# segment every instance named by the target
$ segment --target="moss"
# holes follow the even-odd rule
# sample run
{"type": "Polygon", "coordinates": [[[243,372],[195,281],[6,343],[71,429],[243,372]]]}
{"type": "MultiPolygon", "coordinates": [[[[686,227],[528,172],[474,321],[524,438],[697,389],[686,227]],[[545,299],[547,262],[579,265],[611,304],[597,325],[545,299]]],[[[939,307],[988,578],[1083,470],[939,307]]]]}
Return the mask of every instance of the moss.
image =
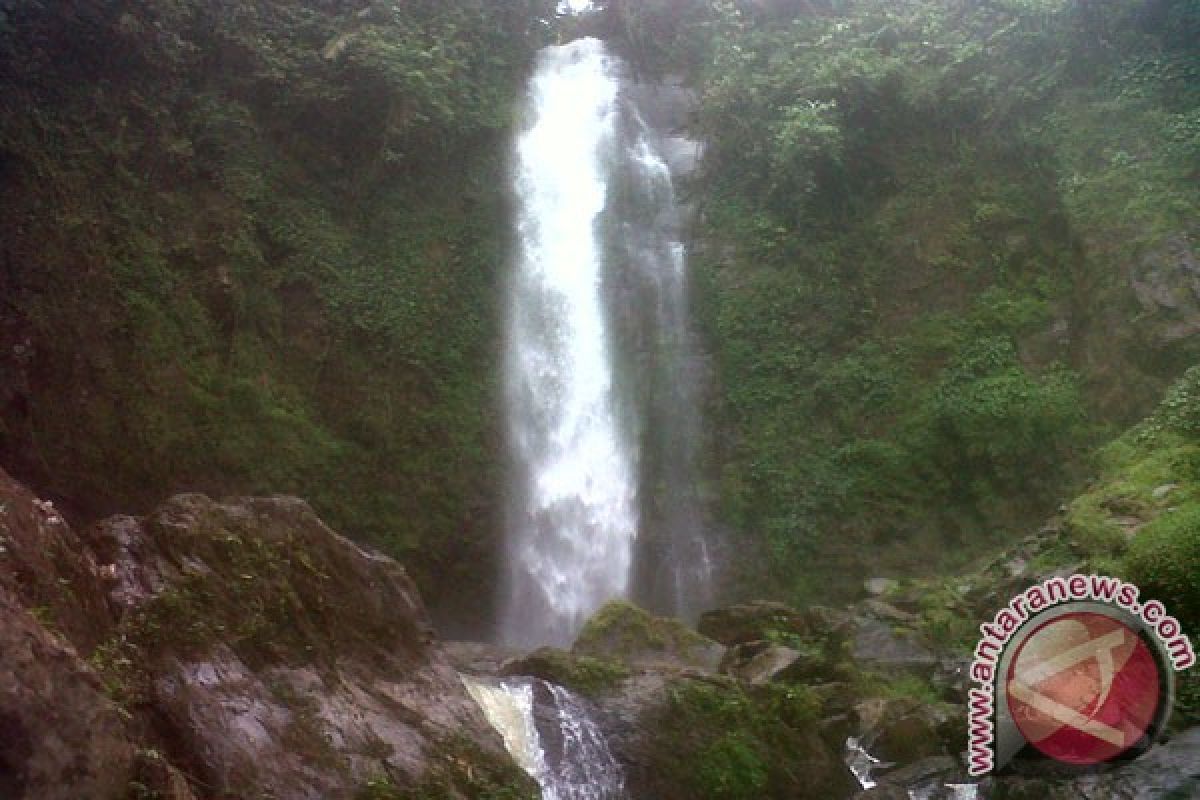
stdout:
{"type": "Polygon", "coordinates": [[[517,665],[509,669],[509,674],[529,675],[560,685],[589,697],[594,697],[618,686],[629,677],[630,671],[627,666],[611,659],[574,654],[554,648],[545,647],[537,650],[521,659],[517,665]]]}
{"type": "Polygon", "coordinates": [[[584,625],[572,648],[577,654],[615,658],[627,662],[634,662],[641,658],[661,656],[666,659],[687,662],[703,656],[713,643],[677,619],[655,616],[632,604],[622,601],[613,601],[602,607],[584,625]]]}
{"type": "Polygon", "coordinates": [[[1200,582],[1196,579],[1200,571],[1200,501],[1195,501],[1166,511],[1140,531],[1133,541],[1124,563],[1130,579],[1140,587],[1145,595],[1156,597],[1163,601],[1170,613],[1178,618],[1186,632],[1200,630],[1200,582]]]}
{"type": "Polygon", "coordinates": [[[496,473],[495,380],[493,335],[498,325],[497,265],[503,263],[509,236],[503,146],[525,71],[545,33],[538,2],[470,10],[455,4],[402,5],[354,18],[336,3],[315,8],[273,0],[224,19],[198,0],[180,0],[97,17],[81,28],[66,6],[31,6],[16,17],[0,52],[0,162],[6,186],[0,236],[18,257],[3,290],[14,303],[15,341],[29,340],[37,356],[21,367],[0,364],[0,444],[43,491],[65,497],[86,516],[143,509],[181,488],[219,494],[293,493],[307,497],[338,529],[404,558],[434,601],[449,563],[467,581],[487,580],[492,554],[469,529],[485,525],[496,473]],[[322,58],[323,45],[346,33],[348,45],[338,58],[322,58]],[[22,416],[10,402],[15,390],[37,414],[22,416]],[[195,58],[213,52],[237,54],[227,61],[195,58]],[[60,47],[87,59],[54,57],[60,47]]]}
{"type": "Polygon", "coordinates": [[[792,788],[792,762],[810,759],[812,743],[799,734],[813,727],[820,705],[814,693],[805,687],[769,685],[747,691],[730,682],[682,680],[668,686],[669,702],[655,728],[654,769],[664,771],[665,780],[682,790],[682,795],[699,800],[783,796],[792,788]]]}

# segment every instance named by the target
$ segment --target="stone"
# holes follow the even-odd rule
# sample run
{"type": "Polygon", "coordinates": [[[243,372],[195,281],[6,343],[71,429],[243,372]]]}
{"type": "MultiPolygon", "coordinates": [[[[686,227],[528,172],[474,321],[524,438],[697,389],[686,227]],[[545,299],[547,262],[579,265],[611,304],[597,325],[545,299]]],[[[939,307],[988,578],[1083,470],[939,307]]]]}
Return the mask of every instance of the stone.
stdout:
{"type": "Polygon", "coordinates": [[[7,589],[0,587],[0,796],[8,800],[64,800],[121,798],[133,776],[135,745],[117,707],[105,695],[102,684],[69,643],[45,629],[7,589]]]}
{"type": "Polygon", "coordinates": [[[887,578],[877,577],[868,579],[864,581],[864,587],[869,595],[877,597],[885,595],[893,591],[900,585],[896,580],[887,578]]]}
{"type": "Polygon", "coordinates": [[[901,671],[927,675],[932,673],[938,660],[933,651],[921,641],[917,635],[908,631],[894,630],[891,625],[869,617],[858,618],[853,641],[853,658],[859,665],[884,671],[901,671]]]}
{"type": "Polygon", "coordinates": [[[469,797],[478,780],[528,791],[531,787],[443,654],[415,585],[398,563],[333,533],[300,499],[281,497],[215,501],[197,494],[175,496],[146,517],[115,516],[77,534],[61,515],[0,471],[0,759],[0,796],[7,800],[113,800],[129,796],[134,785],[163,800],[195,800],[195,796],[270,796],[309,800],[346,800],[360,795],[370,781],[386,773],[397,789],[423,796],[469,797]]]}
{"type": "Polygon", "coordinates": [[[720,644],[693,630],[677,619],[655,616],[629,603],[614,600],[601,608],[586,622],[572,647],[573,654],[618,661],[631,666],[667,666],[716,672],[725,650],[720,644]]]}
{"type": "Polygon", "coordinates": [[[934,755],[916,761],[901,767],[877,771],[879,781],[909,788],[926,783],[940,776],[957,776],[959,769],[958,763],[953,757],[946,755],[934,755]]]}
{"type": "Polygon", "coordinates": [[[859,604],[859,608],[866,613],[880,620],[908,625],[916,625],[919,616],[911,612],[903,611],[888,603],[876,598],[870,598],[859,604]]]}
{"type": "Polygon", "coordinates": [[[523,676],[536,678],[565,687],[586,696],[593,696],[612,689],[629,677],[631,671],[625,665],[611,660],[581,655],[555,648],[544,647],[525,655],[510,659],[499,670],[499,676],[523,676]]]}
{"type": "Polygon", "coordinates": [[[1179,485],[1175,483],[1170,483],[1155,487],[1151,493],[1153,499],[1160,500],[1164,498],[1169,494],[1179,488],[1179,485]]]}
{"type": "Polygon", "coordinates": [[[744,683],[752,685],[761,685],[776,679],[799,661],[803,656],[801,652],[788,647],[762,642],[755,642],[736,646],[728,651],[721,665],[721,671],[744,683]]]}
{"type": "Polygon", "coordinates": [[[910,796],[906,789],[892,784],[879,784],[871,788],[864,790],[852,796],[851,800],[910,800],[910,796]]]}

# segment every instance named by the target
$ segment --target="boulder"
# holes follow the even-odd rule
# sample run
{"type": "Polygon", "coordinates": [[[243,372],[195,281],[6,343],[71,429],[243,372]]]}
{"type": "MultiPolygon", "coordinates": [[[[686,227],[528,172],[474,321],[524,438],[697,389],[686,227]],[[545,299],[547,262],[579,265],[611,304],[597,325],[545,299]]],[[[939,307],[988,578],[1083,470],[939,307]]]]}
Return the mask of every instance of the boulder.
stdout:
{"type": "Polygon", "coordinates": [[[536,789],[516,765],[444,656],[414,585],[401,566],[330,531],[300,499],[278,497],[216,502],[200,495],[176,496],[146,517],[112,517],[77,535],[52,505],[37,498],[0,471],[0,796],[8,800],[123,800],[136,794],[171,800],[194,800],[192,778],[204,797],[249,796],[352,800],[374,785],[384,791],[462,799],[501,790],[514,797],[534,796],[536,789]]]}
{"type": "Polygon", "coordinates": [[[720,671],[744,683],[755,685],[760,685],[777,679],[804,657],[800,651],[791,648],[764,642],[750,642],[729,648],[720,665],[720,671]]]}
{"type": "Polygon", "coordinates": [[[710,672],[716,672],[725,649],[716,642],[696,632],[677,619],[654,616],[630,603],[615,601],[604,606],[587,621],[571,649],[577,655],[616,660],[631,666],[664,666],[699,669],[710,672]]]}
{"type": "Polygon", "coordinates": [[[352,797],[383,773],[395,786],[470,795],[469,785],[483,776],[498,776],[521,787],[526,781],[437,645],[427,613],[411,579],[394,560],[354,544],[326,527],[303,501],[285,497],[236,499],[219,503],[199,494],[177,495],[145,518],[114,517],[99,524],[86,534],[103,569],[112,574],[110,599],[121,615],[117,631],[144,672],[138,677],[177,749],[195,756],[197,778],[216,791],[307,799],[352,797]]]}
{"type": "Polygon", "coordinates": [[[545,647],[526,655],[509,660],[500,669],[498,674],[502,676],[522,676],[533,677],[562,686],[588,697],[593,697],[617,686],[630,675],[630,670],[623,664],[606,659],[574,654],[557,648],[545,647]]]}
{"type": "Polygon", "coordinates": [[[868,578],[864,582],[864,588],[869,596],[879,597],[887,594],[898,588],[899,584],[896,580],[882,577],[868,578]]]}

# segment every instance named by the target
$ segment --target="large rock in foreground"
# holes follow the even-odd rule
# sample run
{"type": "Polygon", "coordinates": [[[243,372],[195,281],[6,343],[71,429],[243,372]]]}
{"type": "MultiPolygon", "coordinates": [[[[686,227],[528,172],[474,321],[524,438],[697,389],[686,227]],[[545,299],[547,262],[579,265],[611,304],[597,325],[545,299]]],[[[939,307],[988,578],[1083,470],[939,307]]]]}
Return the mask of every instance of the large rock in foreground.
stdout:
{"type": "Polygon", "coordinates": [[[242,499],[219,503],[199,495],[178,495],[145,518],[113,517],[77,537],[56,512],[0,473],[0,729],[0,794],[5,800],[124,799],[139,786],[169,800],[190,800],[192,794],[181,772],[193,778],[199,796],[345,800],[371,795],[474,798],[502,791],[513,797],[536,797],[536,788],[516,766],[443,655],[413,582],[395,561],[358,546],[327,528],[304,502],[293,498],[242,499]]]}

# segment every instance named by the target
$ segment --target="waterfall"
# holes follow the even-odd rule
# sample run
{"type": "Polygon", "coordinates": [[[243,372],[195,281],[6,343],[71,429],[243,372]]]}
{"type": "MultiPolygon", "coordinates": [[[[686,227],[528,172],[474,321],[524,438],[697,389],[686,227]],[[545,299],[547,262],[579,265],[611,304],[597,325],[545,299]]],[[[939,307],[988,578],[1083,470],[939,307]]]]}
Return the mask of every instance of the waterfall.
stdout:
{"type": "Polygon", "coordinates": [[[564,688],[533,678],[509,678],[494,684],[462,675],[466,688],[482,709],[491,724],[500,734],[513,758],[541,787],[543,800],[618,800],[624,796],[624,775],[599,730],[581,701],[564,688]]]}
{"type": "Polygon", "coordinates": [[[517,213],[515,262],[509,290],[504,368],[509,474],[506,499],[507,569],[499,638],[515,646],[567,645],[591,613],[612,598],[631,597],[659,612],[680,614],[694,611],[710,582],[711,564],[704,538],[694,476],[698,425],[694,347],[688,331],[685,254],[678,207],[660,136],[644,122],[621,64],[597,39],[584,39],[542,50],[529,88],[525,122],[514,143],[513,178],[517,213]]]}

